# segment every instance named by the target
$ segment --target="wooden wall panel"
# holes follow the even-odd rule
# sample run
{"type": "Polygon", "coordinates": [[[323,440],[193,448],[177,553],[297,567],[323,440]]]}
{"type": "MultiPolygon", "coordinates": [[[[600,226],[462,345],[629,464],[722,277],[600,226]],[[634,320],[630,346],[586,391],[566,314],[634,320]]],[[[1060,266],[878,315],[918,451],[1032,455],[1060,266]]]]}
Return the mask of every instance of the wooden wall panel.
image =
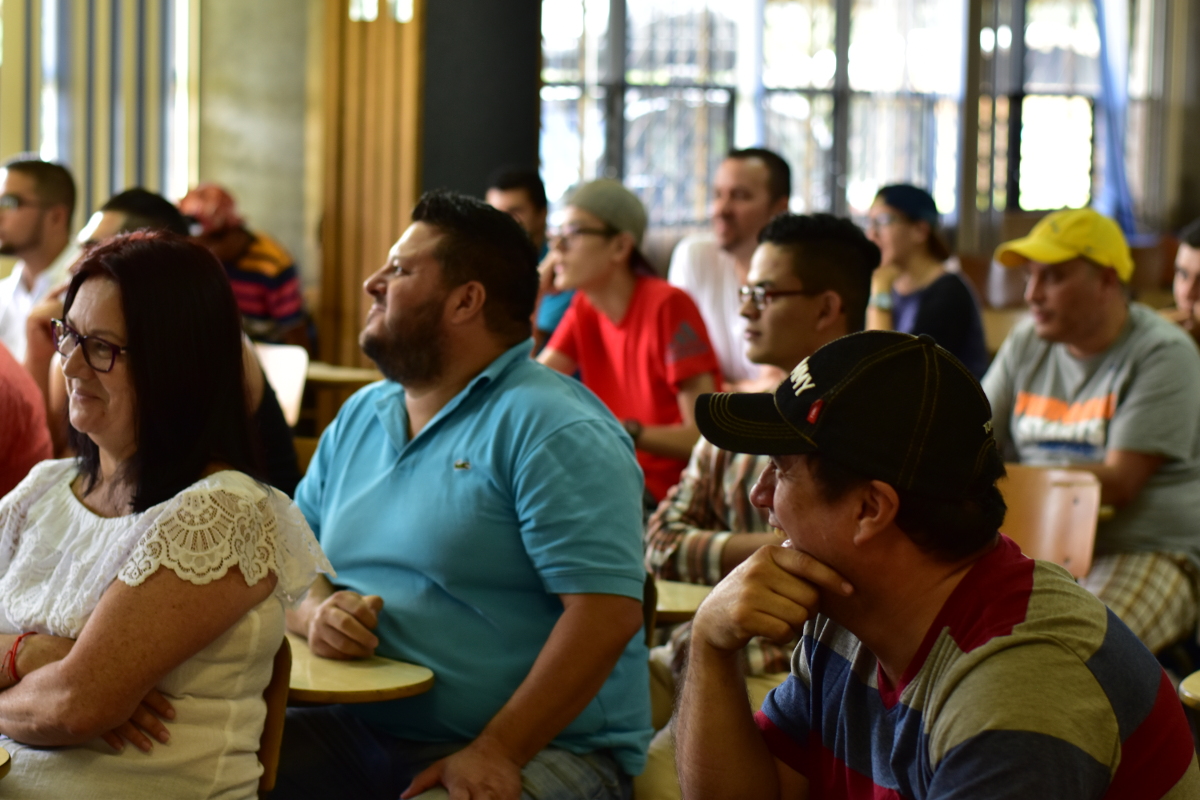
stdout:
{"type": "Polygon", "coordinates": [[[388,12],[390,4],[381,1],[378,19],[368,22],[349,20],[348,0],[326,0],[324,49],[325,193],[322,226],[322,288],[320,310],[321,359],[334,364],[369,365],[358,346],[358,336],[370,303],[362,288],[365,278],[383,264],[389,249],[406,227],[419,192],[421,82],[424,4],[418,0],[411,23],[397,23],[388,12]]]}

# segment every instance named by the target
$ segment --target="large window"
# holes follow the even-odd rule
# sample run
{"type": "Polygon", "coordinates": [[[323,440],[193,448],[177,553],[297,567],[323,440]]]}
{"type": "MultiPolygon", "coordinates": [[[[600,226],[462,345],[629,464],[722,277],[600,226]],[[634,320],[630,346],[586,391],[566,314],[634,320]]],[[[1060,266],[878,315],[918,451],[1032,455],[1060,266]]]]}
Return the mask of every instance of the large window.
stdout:
{"type": "Polygon", "coordinates": [[[764,145],[780,152],[793,167],[793,210],[864,213],[880,185],[904,180],[928,187],[949,219],[955,217],[959,109],[963,69],[963,2],[957,0],[691,0],[543,0],[544,63],[542,161],[549,194],[556,199],[574,183],[600,176],[619,177],[644,199],[654,225],[693,224],[704,221],[713,172],[729,148],[764,145]]]}

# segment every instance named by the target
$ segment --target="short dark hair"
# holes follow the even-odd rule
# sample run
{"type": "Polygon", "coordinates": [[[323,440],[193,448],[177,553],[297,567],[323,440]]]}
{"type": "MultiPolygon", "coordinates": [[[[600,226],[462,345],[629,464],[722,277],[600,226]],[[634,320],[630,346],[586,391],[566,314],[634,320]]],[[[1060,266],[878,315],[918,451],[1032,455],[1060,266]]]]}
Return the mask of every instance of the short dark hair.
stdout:
{"type": "Polygon", "coordinates": [[[518,189],[524,190],[532,204],[539,210],[545,210],[548,205],[544,184],[537,169],[518,166],[505,166],[493,172],[488,181],[488,189],[497,189],[503,191],[518,189]]]}
{"type": "MultiPolygon", "coordinates": [[[[136,452],[124,477],[134,484],[133,511],[141,512],[172,497],[201,478],[209,465],[217,462],[258,477],[260,461],[249,426],[243,366],[241,325],[237,306],[223,267],[206,248],[168,233],[141,231],[115,237],[84,252],[64,300],[64,318],[69,312],[82,284],[96,278],[112,280],[118,287],[127,330],[129,368],[136,397],[136,452]]],[[[94,487],[99,473],[99,450],[90,438],[72,428],[70,434],[88,492],[94,487]]]]}
{"type": "Polygon", "coordinates": [[[531,335],[531,317],[535,307],[538,288],[537,253],[524,229],[509,215],[475,198],[444,190],[424,193],[413,212],[411,220],[432,225],[443,234],[434,254],[441,266],[444,286],[454,288],[470,281],[479,281],[487,292],[484,313],[488,329],[514,344],[531,335]]]}
{"type": "Polygon", "coordinates": [[[74,212],[76,200],[76,187],[70,172],[63,166],[57,163],[44,161],[31,154],[21,154],[6,161],[3,165],[4,169],[26,175],[33,180],[40,200],[44,205],[64,205],[68,211],[68,219],[74,212]]]}
{"type": "Polygon", "coordinates": [[[180,236],[186,236],[190,233],[188,223],[177,207],[160,195],[140,187],[136,187],[122,192],[113,196],[100,207],[99,211],[121,213],[125,217],[121,232],[130,232],[141,229],[169,231],[180,236]]]}
{"type": "MultiPolygon", "coordinates": [[[[896,489],[899,502],[895,523],[919,549],[941,560],[953,563],[973,554],[994,542],[1008,508],[995,482],[1006,474],[1003,461],[995,447],[988,449],[978,478],[961,498],[950,500],[934,497],[909,490],[896,489]]],[[[819,492],[826,503],[833,503],[870,480],[847,468],[832,458],[817,453],[806,457],[819,492]]]]}
{"type": "Polygon", "coordinates": [[[1180,231],[1179,238],[1182,244],[1185,244],[1190,247],[1200,249],[1200,219],[1196,219],[1186,226],[1180,231]]]}
{"type": "Polygon", "coordinates": [[[933,197],[923,189],[910,184],[892,184],[878,189],[876,200],[881,200],[912,223],[925,222],[929,227],[929,234],[926,244],[929,255],[938,261],[946,261],[951,255],[950,249],[942,235],[940,228],[940,216],[933,197]]]}
{"type": "Polygon", "coordinates": [[[791,170],[786,161],[778,154],[768,149],[755,147],[730,151],[725,158],[731,159],[746,160],[756,158],[762,160],[768,170],[768,190],[772,203],[782,198],[791,198],[791,170]]]}
{"type": "Polygon", "coordinates": [[[806,289],[817,291],[834,291],[841,297],[849,333],[864,329],[872,272],[879,264],[881,256],[879,248],[867,238],[862,230],[850,220],[823,213],[808,215],[785,213],[777,216],[760,232],[758,242],[776,245],[790,251],[793,270],[806,289]]]}

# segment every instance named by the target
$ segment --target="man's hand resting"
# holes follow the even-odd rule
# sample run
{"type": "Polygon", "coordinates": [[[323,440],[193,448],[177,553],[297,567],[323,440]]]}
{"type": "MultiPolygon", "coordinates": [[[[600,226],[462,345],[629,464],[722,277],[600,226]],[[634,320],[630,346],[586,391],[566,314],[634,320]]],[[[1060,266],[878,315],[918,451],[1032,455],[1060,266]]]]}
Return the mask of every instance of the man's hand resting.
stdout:
{"type": "Polygon", "coordinates": [[[327,658],[346,659],[365,658],[371,656],[380,642],[373,632],[377,625],[379,612],[383,606],[383,598],[373,595],[363,596],[346,589],[335,592],[323,600],[312,613],[308,624],[307,637],[310,649],[315,655],[327,658]]]}
{"type": "Polygon", "coordinates": [[[401,800],[407,800],[440,784],[447,789],[450,800],[475,800],[479,798],[490,800],[519,800],[522,788],[520,767],[498,746],[485,740],[481,737],[463,750],[433,764],[417,775],[401,796],[401,800]]]}
{"type": "Polygon", "coordinates": [[[804,623],[818,612],[821,591],[831,592],[848,597],[854,590],[843,577],[808,554],[784,546],[765,546],[760,548],[722,580],[700,606],[693,622],[692,643],[704,643],[715,650],[731,652],[741,650],[754,636],[761,636],[784,644],[798,635],[804,623]]]}

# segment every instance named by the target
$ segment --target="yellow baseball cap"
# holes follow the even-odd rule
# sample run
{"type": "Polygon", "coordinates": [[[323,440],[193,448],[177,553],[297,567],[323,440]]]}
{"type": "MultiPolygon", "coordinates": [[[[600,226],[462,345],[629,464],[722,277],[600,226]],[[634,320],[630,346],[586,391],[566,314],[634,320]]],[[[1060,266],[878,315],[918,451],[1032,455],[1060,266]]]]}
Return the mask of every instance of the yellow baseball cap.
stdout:
{"type": "Polygon", "coordinates": [[[1113,268],[1123,283],[1128,283],[1134,273],[1134,264],[1126,239],[1116,222],[1089,208],[1057,211],[1047,215],[1036,224],[1028,236],[1002,244],[995,252],[995,260],[1007,267],[1019,267],[1030,261],[1053,265],[1082,256],[1102,266],[1113,268]]]}

